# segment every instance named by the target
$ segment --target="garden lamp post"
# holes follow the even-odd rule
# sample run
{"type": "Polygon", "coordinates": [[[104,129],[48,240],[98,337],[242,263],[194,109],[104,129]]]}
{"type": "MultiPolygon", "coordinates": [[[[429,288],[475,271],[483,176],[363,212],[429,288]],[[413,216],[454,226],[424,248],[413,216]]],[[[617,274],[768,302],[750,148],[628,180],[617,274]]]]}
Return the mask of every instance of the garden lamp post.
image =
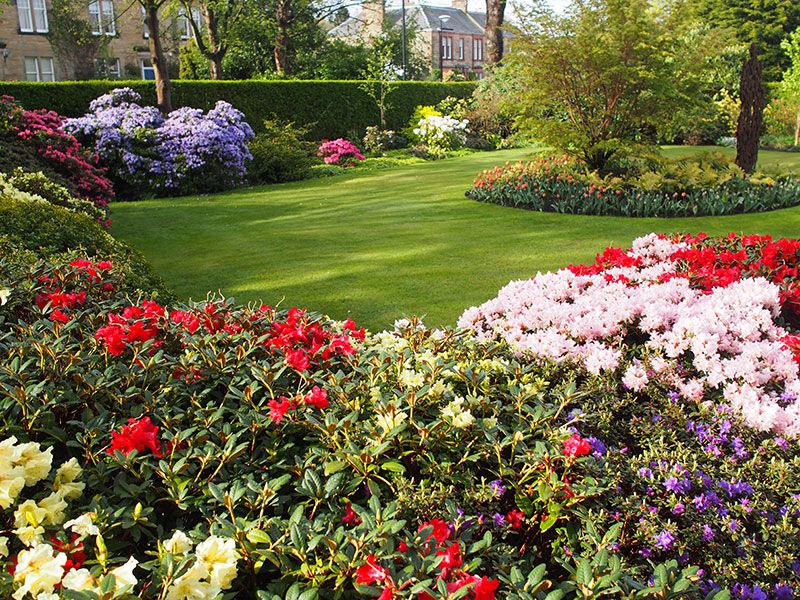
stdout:
{"type": "Polygon", "coordinates": [[[440,49],[439,56],[439,68],[441,79],[444,82],[443,62],[444,46],[443,34],[444,28],[444,24],[451,18],[447,15],[439,16],[439,26],[438,30],[439,34],[439,45],[440,49]]]}
{"type": "Polygon", "coordinates": [[[407,79],[407,67],[406,48],[407,44],[406,37],[406,4],[405,0],[402,0],[401,7],[401,19],[402,23],[401,30],[401,43],[402,65],[402,79],[407,79]]]}

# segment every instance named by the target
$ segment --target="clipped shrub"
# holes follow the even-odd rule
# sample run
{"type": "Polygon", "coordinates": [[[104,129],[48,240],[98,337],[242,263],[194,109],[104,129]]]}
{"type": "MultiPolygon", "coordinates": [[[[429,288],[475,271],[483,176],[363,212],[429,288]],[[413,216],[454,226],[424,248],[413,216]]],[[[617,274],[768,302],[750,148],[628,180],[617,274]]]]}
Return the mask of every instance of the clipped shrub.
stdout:
{"type": "Polygon", "coordinates": [[[224,101],[220,101],[206,113],[199,109],[183,108],[175,110],[165,117],[155,108],[140,105],[141,97],[131,88],[117,88],[90,103],[90,112],[79,118],[67,119],[63,129],[73,134],[94,150],[115,177],[118,191],[130,198],[147,193],[174,194],[218,191],[238,185],[245,179],[247,162],[252,158],[247,145],[253,136],[252,128],[243,120],[243,114],[224,101]]]}
{"type": "Polygon", "coordinates": [[[366,151],[373,154],[379,154],[386,151],[404,148],[408,145],[408,140],[403,136],[391,130],[382,130],[377,126],[370,126],[367,129],[363,139],[363,146],[366,151]]]}
{"type": "Polygon", "coordinates": [[[117,272],[125,281],[126,289],[155,290],[166,296],[164,284],[141,254],[124,243],[113,238],[89,216],[51,203],[38,196],[17,189],[7,182],[4,186],[0,180],[0,254],[13,262],[30,263],[34,258],[66,256],[78,257],[97,256],[114,261],[117,265],[117,272]]]}
{"type": "Polygon", "coordinates": [[[263,124],[263,129],[248,145],[253,158],[248,167],[250,179],[258,183],[273,183],[300,180],[309,176],[311,166],[315,161],[316,144],[303,139],[309,133],[307,128],[297,126],[292,123],[278,120],[266,120],[263,124]]]}
{"type": "Polygon", "coordinates": [[[348,140],[341,138],[334,140],[323,141],[318,150],[317,155],[322,158],[325,163],[330,165],[353,166],[359,161],[363,161],[365,157],[355,145],[348,140]]]}
{"type": "Polygon", "coordinates": [[[708,155],[675,160],[665,160],[655,157],[638,160],[629,159],[617,166],[624,175],[603,177],[587,170],[581,163],[567,157],[549,157],[497,167],[478,174],[467,196],[475,200],[540,211],[592,215],[611,215],[633,217],[664,217],[718,215],[768,211],[797,205],[800,201],[800,180],[792,176],[773,178],[757,174],[748,178],[723,156],[708,155]]]}
{"type": "Polygon", "coordinates": [[[16,168],[7,179],[0,172],[0,184],[6,179],[9,184],[18,190],[37,196],[55,205],[63,207],[74,212],[84,213],[101,224],[106,225],[107,210],[98,207],[91,201],[74,197],[67,188],[51,180],[43,172],[32,173],[26,172],[20,168],[16,168]]]}
{"type": "Polygon", "coordinates": [[[0,102],[0,170],[9,173],[19,167],[31,171],[41,171],[55,182],[66,187],[75,196],[91,201],[99,208],[104,209],[114,196],[112,185],[104,170],[97,165],[97,159],[72,136],[62,130],[63,117],[51,110],[25,110],[10,96],[1,96],[0,102]]]}
{"type": "MultiPolygon", "coordinates": [[[[224,100],[243,112],[248,123],[258,127],[267,119],[280,119],[309,127],[311,138],[316,140],[342,138],[361,139],[367,126],[379,123],[378,109],[359,81],[308,81],[286,80],[204,81],[172,80],[173,107],[193,106],[208,111],[220,100],[224,100]]],[[[155,106],[155,90],[153,82],[135,81],[96,81],[92,82],[62,82],[50,83],[4,82],[3,91],[14,95],[27,109],[48,108],[70,117],[79,117],[86,112],[91,101],[122,85],[138,92],[147,106],[155,106]]],[[[387,127],[399,132],[407,123],[417,105],[434,105],[447,96],[468,97],[475,88],[475,83],[444,83],[432,81],[403,81],[394,83],[387,95],[387,127]]]]}

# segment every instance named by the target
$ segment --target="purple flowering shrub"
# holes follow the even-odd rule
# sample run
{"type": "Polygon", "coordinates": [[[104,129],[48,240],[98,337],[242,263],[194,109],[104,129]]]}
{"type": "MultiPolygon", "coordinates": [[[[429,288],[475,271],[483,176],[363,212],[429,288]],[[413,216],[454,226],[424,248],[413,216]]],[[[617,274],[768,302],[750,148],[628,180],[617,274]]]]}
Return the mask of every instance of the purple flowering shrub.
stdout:
{"type": "Polygon", "coordinates": [[[164,117],[155,107],[140,106],[141,97],[130,88],[121,88],[99,97],[90,104],[90,112],[82,117],[67,120],[63,128],[94,148],[101,160],[115,176],[117,189],[128,197],[147,193],[173,194],[217,191],[242,184],[247,172],[247,162],[252,158],[247,145],[254,136],[242,113],[226,102],[220,101],[206,113],[199,109],[181,108],[164,117]]]}

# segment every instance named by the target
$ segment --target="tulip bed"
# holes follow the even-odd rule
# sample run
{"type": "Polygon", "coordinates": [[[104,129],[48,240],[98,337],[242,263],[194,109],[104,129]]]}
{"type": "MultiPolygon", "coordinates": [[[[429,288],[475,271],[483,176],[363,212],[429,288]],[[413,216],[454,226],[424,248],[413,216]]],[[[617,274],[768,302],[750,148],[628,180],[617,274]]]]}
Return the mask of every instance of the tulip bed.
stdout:
{"type": "Polygon", "coordinates": [[[621,177],[604,177],[586,171],[585,166],[567,157],[544,157],[533,161],[508,164],[483,171],[475,179],[466,196],[474,200],[533,210],[568,214],[637,217],[670,217],[720,215],[762,212],[795,206],[800,203],[800,180],[795,176],[770,177],[758,176],[748,178],[720,156],[685,158],[671,163],[659,160],[651,170],[639,168],[621,177]]]}
{"type": "Polygon", "coordinates": [[[155,295],[132,293],[112,261],[99,257],[20,264],[0,260],[0,595],[17,598],[216,598],[302,599],[335,597],[521,599],[612,597],[793,598],[800,569],[800,453],[797,444],[796,286],[800,241],[755,238],[653,237],[637,240],[631,250],[609,249],[593,265],[577,266],[509,285],[496,300],[466,312],[458,330],[431,330],[415,319],[398,322],[392,331],[373,333],[302,310],[239,305],[223,298],[165,306],[155,295]]]}

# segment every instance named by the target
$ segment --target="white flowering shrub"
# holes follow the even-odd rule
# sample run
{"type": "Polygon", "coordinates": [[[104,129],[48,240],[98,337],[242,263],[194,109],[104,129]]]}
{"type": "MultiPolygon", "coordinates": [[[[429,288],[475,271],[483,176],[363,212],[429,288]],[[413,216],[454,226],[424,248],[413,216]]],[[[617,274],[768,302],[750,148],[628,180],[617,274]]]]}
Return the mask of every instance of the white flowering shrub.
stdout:
{"type": "Polygon", "coordinates": [[[460,120],[450,116],[429,115],[420,119],[413,132],[421,144],[425,146],[429,154],[436,156],[440,156],[451,150],[457,149],[465,145],[469,121],[465,119],[460,120]]]}

